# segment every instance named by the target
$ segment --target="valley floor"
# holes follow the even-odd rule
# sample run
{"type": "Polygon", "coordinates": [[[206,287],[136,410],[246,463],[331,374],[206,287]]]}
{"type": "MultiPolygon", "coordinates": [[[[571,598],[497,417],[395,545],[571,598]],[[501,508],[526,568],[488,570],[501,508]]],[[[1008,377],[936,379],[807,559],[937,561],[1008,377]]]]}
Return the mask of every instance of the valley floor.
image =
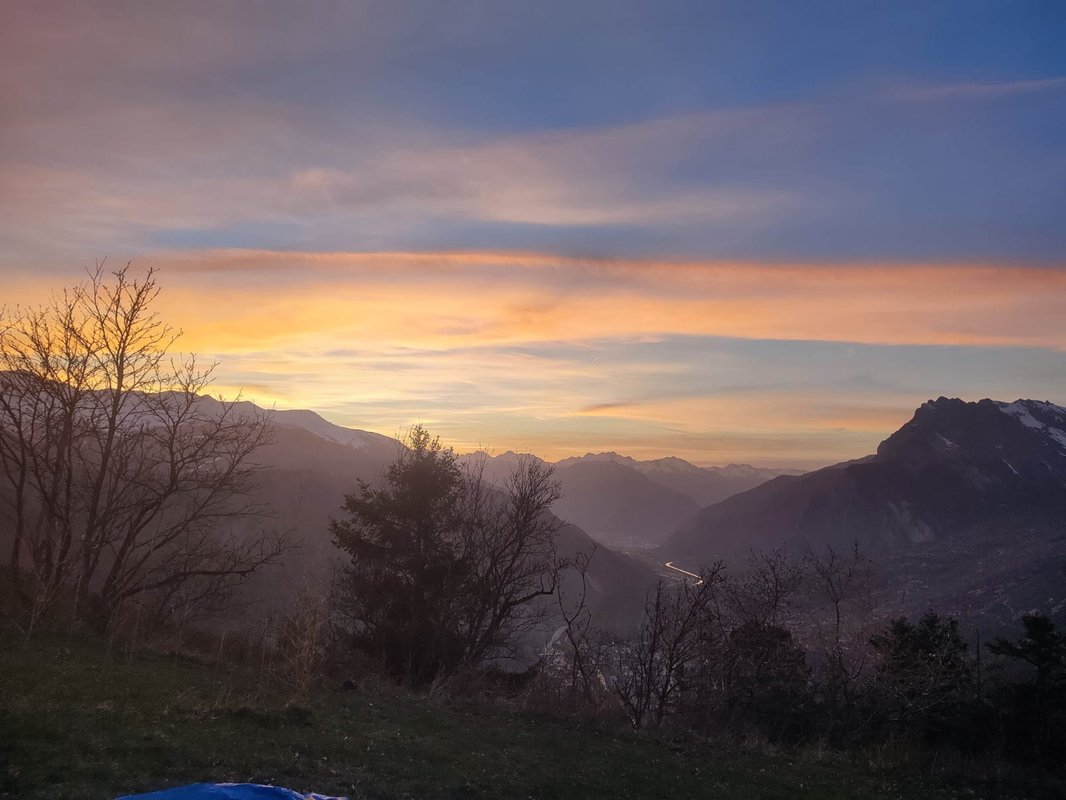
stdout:
{"type": "Polygon", "coordinates": [[[0,798],[105,798],[199,781],[249,781],[357,798],[730,798],[930,798],[975,796],[974,788],[931,783],[916,776],[903,780],[841,758],[725,751],[703,744],[672,744],[650,737],[496,708],[487,710],[383,689],[343,692],[322,689],[302,705],[291,705],[257,675],[168,656],[109,654],[101,642],[71,637],[45,637],[28,643],[0,636],[0,798]]]}

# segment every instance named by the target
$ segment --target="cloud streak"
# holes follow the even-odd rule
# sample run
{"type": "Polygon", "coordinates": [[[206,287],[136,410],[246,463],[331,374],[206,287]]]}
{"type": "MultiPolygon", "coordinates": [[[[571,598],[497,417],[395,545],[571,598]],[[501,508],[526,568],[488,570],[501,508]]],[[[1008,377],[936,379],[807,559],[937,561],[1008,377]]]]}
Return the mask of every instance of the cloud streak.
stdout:
{"type": "Polygon", "coordinates": [[[1026,80],[955,83],[922,85],[912,85],[900,87],[890,92],[890,96],[900,100],[914,101],[961,100],[991,100],[1044,92],[1054,92],[1066,89],[1066,76],[1026,80]]]}
{"type": "Polygon", "coordinates": [[[359,339],[366,336],[410,347],[509,344],[531,341],[573,341],[681,334],[779,340],[818,340],[875,344],[1025,346],[1066,350],[1066,269],[983,265],[893,264],[774,264],[743,262],[669,262],[644,260],[578,259],[535,253],[297,253],[214,251],[197,254],[161,255],[151,260],[169,276],[171,303],[193,316],[202,341],[240,342],[242,334],[259,341],[297,336],[359,339]],[[205,295],[200,289],[208,279],[215,289],[205,295]]]}

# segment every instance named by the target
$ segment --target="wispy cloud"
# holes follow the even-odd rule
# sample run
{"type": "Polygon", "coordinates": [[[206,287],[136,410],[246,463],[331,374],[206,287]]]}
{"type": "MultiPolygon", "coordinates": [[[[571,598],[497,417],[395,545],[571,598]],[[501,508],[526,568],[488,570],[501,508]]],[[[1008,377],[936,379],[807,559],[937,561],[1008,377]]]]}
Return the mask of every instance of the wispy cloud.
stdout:
{"type": "Polygon", "coordinates": [[[890,91],[890,96],[899,100],[912,101],[963,100],[977,100],[996,99],[1043,92],[1054,92],[1066,89],[1066,76],[1026,80],[952,83],[934,84],[915,84],[899,86],[890,91]]]}
{"type": "Polygon", "coordinates": [[[295,205],[350,210],[401,204],[429,213],[486,220],[558,226],[631,225],[671,225],[761,218],[801,208],[804,198],[782,187],[715,184],[682,188],[663,179],[692,160],[694,153],[711,148],[730,149],[753,137],[766,137],[769,128],[796,127],[797,109],[761,109],[694,114],[623,125],[512,136],[471,146],[399,148],[383,152],[371,162],[355,168],[307,169],[290,176],[295,205]]]}
{"type": "MultiPolygon", "coordinates": [[[[1060,230],[1043,222],[1056,197],[1061,161],[1036,159],[1043,147],[1028,148],[1008,119],[974,127],[928,102],[895,102],[1030,93],[1053,98],[1066,78],[1000,83],[909,86],[860,102],[853,98],[773,102],[523,130],[479,130],[459,120],[428,121],[409,109],[373,106],[373,113],[255,92],[204,93],[196,74],[168,79],[169,56],[137,76],[110,61],[93,67],[83,87],[68,61],[54,56],[37,67],[27,44],[15,42],[4,73],[30,77],[3,85],[6,115],[0,126],[0,269],[147,252],[161,246],[263,246],[277,249],[542,248],[589,253],[660,253],[728,257],[895,258],[903,251],[969,259],[983,253],[1055,256],[1060,230]],[[929,114],[979,168],[962,170],[927,136],[929,114]],[[926,223],[931,212],[942,222],[935,230],[926,223]],[[83,98],[107,90],[98,103],[83,98]]],[[[207,60],[238,82],[243,69],[312,57],[305,49],[260,52],[243,38],[237,53],[207,60]]],[[[73,58],[86,46],[66,24],[48,50],[70,43],[73,58]]],[[[49,40],[45,27],[26,41],[49,40]]]]}
{"type": "Polygon", "coordinates": [[[806,123],[797,109],[746,110],[694,114],[623,125],[490,137],[466,144],[458,134],[385,133],[392,123],[348,119],[255,101],[187,101],[181,108],[149,104],[102,114],[94,112],[6,131],[10,156],[0,158],[4,190],[0,196],[7,250],[17,256],[80,257],[146,250],[167,232],[181,232],[194,245],[235,227],[255,225],[264,237],[287,229],[300,245],[316,239],[404,239],[429,226],[506,225],[546,228],[641,228],[666,230],[699,225],[765,226],[778,219],[811,213],[829,200],[770,178],[752,184],[730,174],[678,184],[675,178],[709,153],[773,149],[806,123]],[[68,137],[71,124],[83,133],[72,151],[68,137]]]}

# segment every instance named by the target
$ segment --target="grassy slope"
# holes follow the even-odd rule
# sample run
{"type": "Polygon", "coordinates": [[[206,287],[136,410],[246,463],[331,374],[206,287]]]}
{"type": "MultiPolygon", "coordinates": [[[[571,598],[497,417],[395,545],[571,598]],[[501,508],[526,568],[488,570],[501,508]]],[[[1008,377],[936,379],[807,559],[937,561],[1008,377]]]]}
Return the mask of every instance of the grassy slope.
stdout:
{"type": "Polygon", "coordinates": [[[281,697],[271,697],[252,677],[173,658],[145,655],[130,660],[109,658],[97,642],[68,638],[39,639],[28,646],[0,637],[0,798],[102,798],[202,780],[253,781],[360,798],[628,798],[701,797],[742,798],[951,797],[955,792],[914,784],[902,785],[834,763],[798,763],[784,756],[737,755],[700,747],[683,750],[645,737],[503,711],[479,711],[433,704],[408,695],[323,691],[302,708],[286,708],[281,697]]]}

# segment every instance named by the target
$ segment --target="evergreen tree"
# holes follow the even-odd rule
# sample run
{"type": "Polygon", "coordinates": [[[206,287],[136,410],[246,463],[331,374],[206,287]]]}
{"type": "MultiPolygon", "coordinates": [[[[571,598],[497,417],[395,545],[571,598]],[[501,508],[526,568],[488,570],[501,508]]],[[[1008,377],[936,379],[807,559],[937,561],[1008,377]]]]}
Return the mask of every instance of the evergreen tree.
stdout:
{"type": "Polygon", "coordinates": [[[886,631],[871,638],[871,645],[882,658],[873,692],[884,720],[903,731],[928,737],[938,735],[964,718],[959,711],[974,698],[973,674],[967,654],[967,645],[960,636],[957,619],[945,618],[928,611],[915,625],[903,617],[893,620],[886,631]]]}
{"type": "Polygon", "coordinates": [[[348,517],[330,524],[335,543],[350,557],[338,587],[338,607],[346,619],[356,647],[383,662],[390,674],[414,685],[423,685],[460,668],[508,653],[522,635],[537,623],[543,611],[533,601],[554,592],[559,565],[555,552],[556,519],[547,511],[559,495],[549,467],[532,459],[521,462],[505,488],[487,486],[478,469],[463,470],[452,450],[417,425],[378,489],[360,481],[358,492],[346,498],[343,508],[348,517]]]}
{"type": "Polygon", "coordinates": [[[987,644],[988,651],[1027,665],[1035,671],[1029,681],[1005,686],[1000,691],[998,700],[1007,730],[1008,746],[1026,742],[1036,760],[1061,765],[1066,758],[1066,692],[1066,637],[1044,614],[1030,614],[1023,617],[1024,635],[1017,641],[998,639],[987,644]]]}

